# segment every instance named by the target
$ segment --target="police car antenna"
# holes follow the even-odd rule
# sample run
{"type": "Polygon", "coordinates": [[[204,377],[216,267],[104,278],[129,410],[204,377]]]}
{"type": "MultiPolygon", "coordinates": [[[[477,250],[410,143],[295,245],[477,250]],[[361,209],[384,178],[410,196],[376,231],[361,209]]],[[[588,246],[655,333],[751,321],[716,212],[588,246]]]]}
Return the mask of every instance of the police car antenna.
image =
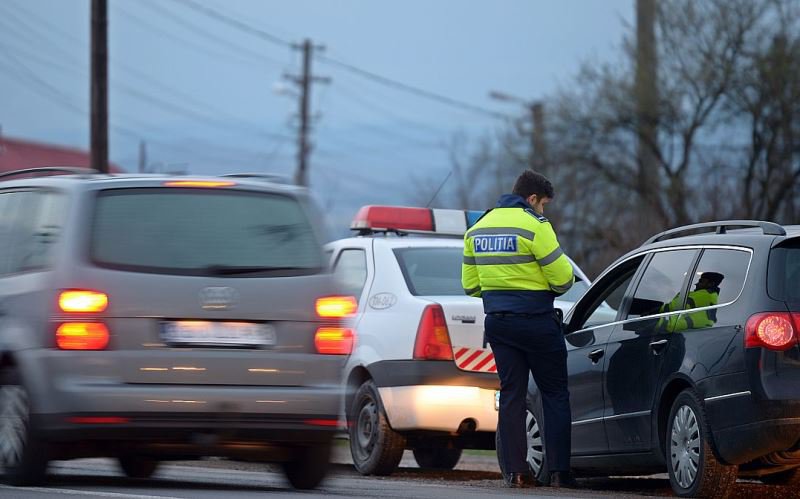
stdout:
{"type": "Polygon", "coordinates": [[[447,175],[438,188],[428,203],[427,202],[426,208],[429,208],[430,206],[433,202],[452,174],[452,170],[450,170],[447,175]]]}

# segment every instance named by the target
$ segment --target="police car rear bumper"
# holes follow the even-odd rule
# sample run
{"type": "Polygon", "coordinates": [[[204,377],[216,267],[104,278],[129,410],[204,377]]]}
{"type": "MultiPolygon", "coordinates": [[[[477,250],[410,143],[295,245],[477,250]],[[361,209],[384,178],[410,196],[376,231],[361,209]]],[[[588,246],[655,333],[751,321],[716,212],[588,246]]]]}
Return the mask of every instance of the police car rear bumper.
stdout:
{"type": "Polygon", "coordinates": [[[495,394],[499,387],[499,379],[496,374],[463,372],[451,361],[405,361],[381,361],[370,366],[370,371],[377,386],[391,427],[397,431],[412,430],[426,430],[456,432],[467,422],[467,427],[479,432],[495,432],[497,423],[497,412],[495,408],[495,394]]]}

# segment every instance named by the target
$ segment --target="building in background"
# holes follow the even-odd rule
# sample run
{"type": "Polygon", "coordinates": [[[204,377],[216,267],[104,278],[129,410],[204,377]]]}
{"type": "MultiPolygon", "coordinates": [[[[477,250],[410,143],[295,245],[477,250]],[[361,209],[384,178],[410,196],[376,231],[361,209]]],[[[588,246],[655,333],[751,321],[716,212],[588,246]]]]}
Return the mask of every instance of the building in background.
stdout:
{"type": "MultiPolygon", "coordinates": [[[[91,164],[91,159],[89,151],[58,145],[36,142],[28,140],[0,136],[0,172],[4,172],[22,169],[49,166],[61,166],[84,167],[89,168],[91,164]]],[[[124,171],[118,166],[110,162],[110,171],[118,173],[124,171]]]]}

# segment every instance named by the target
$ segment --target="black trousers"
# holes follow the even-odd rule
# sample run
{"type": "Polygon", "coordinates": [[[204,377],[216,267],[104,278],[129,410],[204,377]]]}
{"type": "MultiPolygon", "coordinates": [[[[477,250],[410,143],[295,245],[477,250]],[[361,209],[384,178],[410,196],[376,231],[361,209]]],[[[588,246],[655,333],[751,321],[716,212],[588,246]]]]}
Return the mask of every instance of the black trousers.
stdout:
{"type": "Polygon", "coordinates": [[[559,323],[553,314],[522,316],[500,316],[491,314],[486,317],[485,325],[486,337],[493,351],[501,384],[498,427],[502,455],[497,456],[504,465],[506,472],[526,472],[530,469],[527,463],[526,402],[529,373],[531,373],[542,396],[543,421],[538,422],[543,434],[547,467],[551,471],[570,471],[571,430],[571,415],[567,382],[566,347],[559,323]]]}

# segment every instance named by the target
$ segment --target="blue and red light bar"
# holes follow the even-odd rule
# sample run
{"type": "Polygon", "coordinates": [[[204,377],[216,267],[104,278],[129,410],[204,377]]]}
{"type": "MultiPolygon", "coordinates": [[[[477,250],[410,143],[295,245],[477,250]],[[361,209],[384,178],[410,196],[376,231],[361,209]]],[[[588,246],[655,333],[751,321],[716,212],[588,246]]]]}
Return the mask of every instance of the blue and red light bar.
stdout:
{"type": "Polygon", "coordinates": [[[477,221],[483,213],[479,211],[467,211],[447,209],[438,209],[375,205],[361,207],[351,223],[351,229],[355,230],[364,231],[410,233],[432,233],[446,235],[463,235],[467,229],[477,221]]]}

